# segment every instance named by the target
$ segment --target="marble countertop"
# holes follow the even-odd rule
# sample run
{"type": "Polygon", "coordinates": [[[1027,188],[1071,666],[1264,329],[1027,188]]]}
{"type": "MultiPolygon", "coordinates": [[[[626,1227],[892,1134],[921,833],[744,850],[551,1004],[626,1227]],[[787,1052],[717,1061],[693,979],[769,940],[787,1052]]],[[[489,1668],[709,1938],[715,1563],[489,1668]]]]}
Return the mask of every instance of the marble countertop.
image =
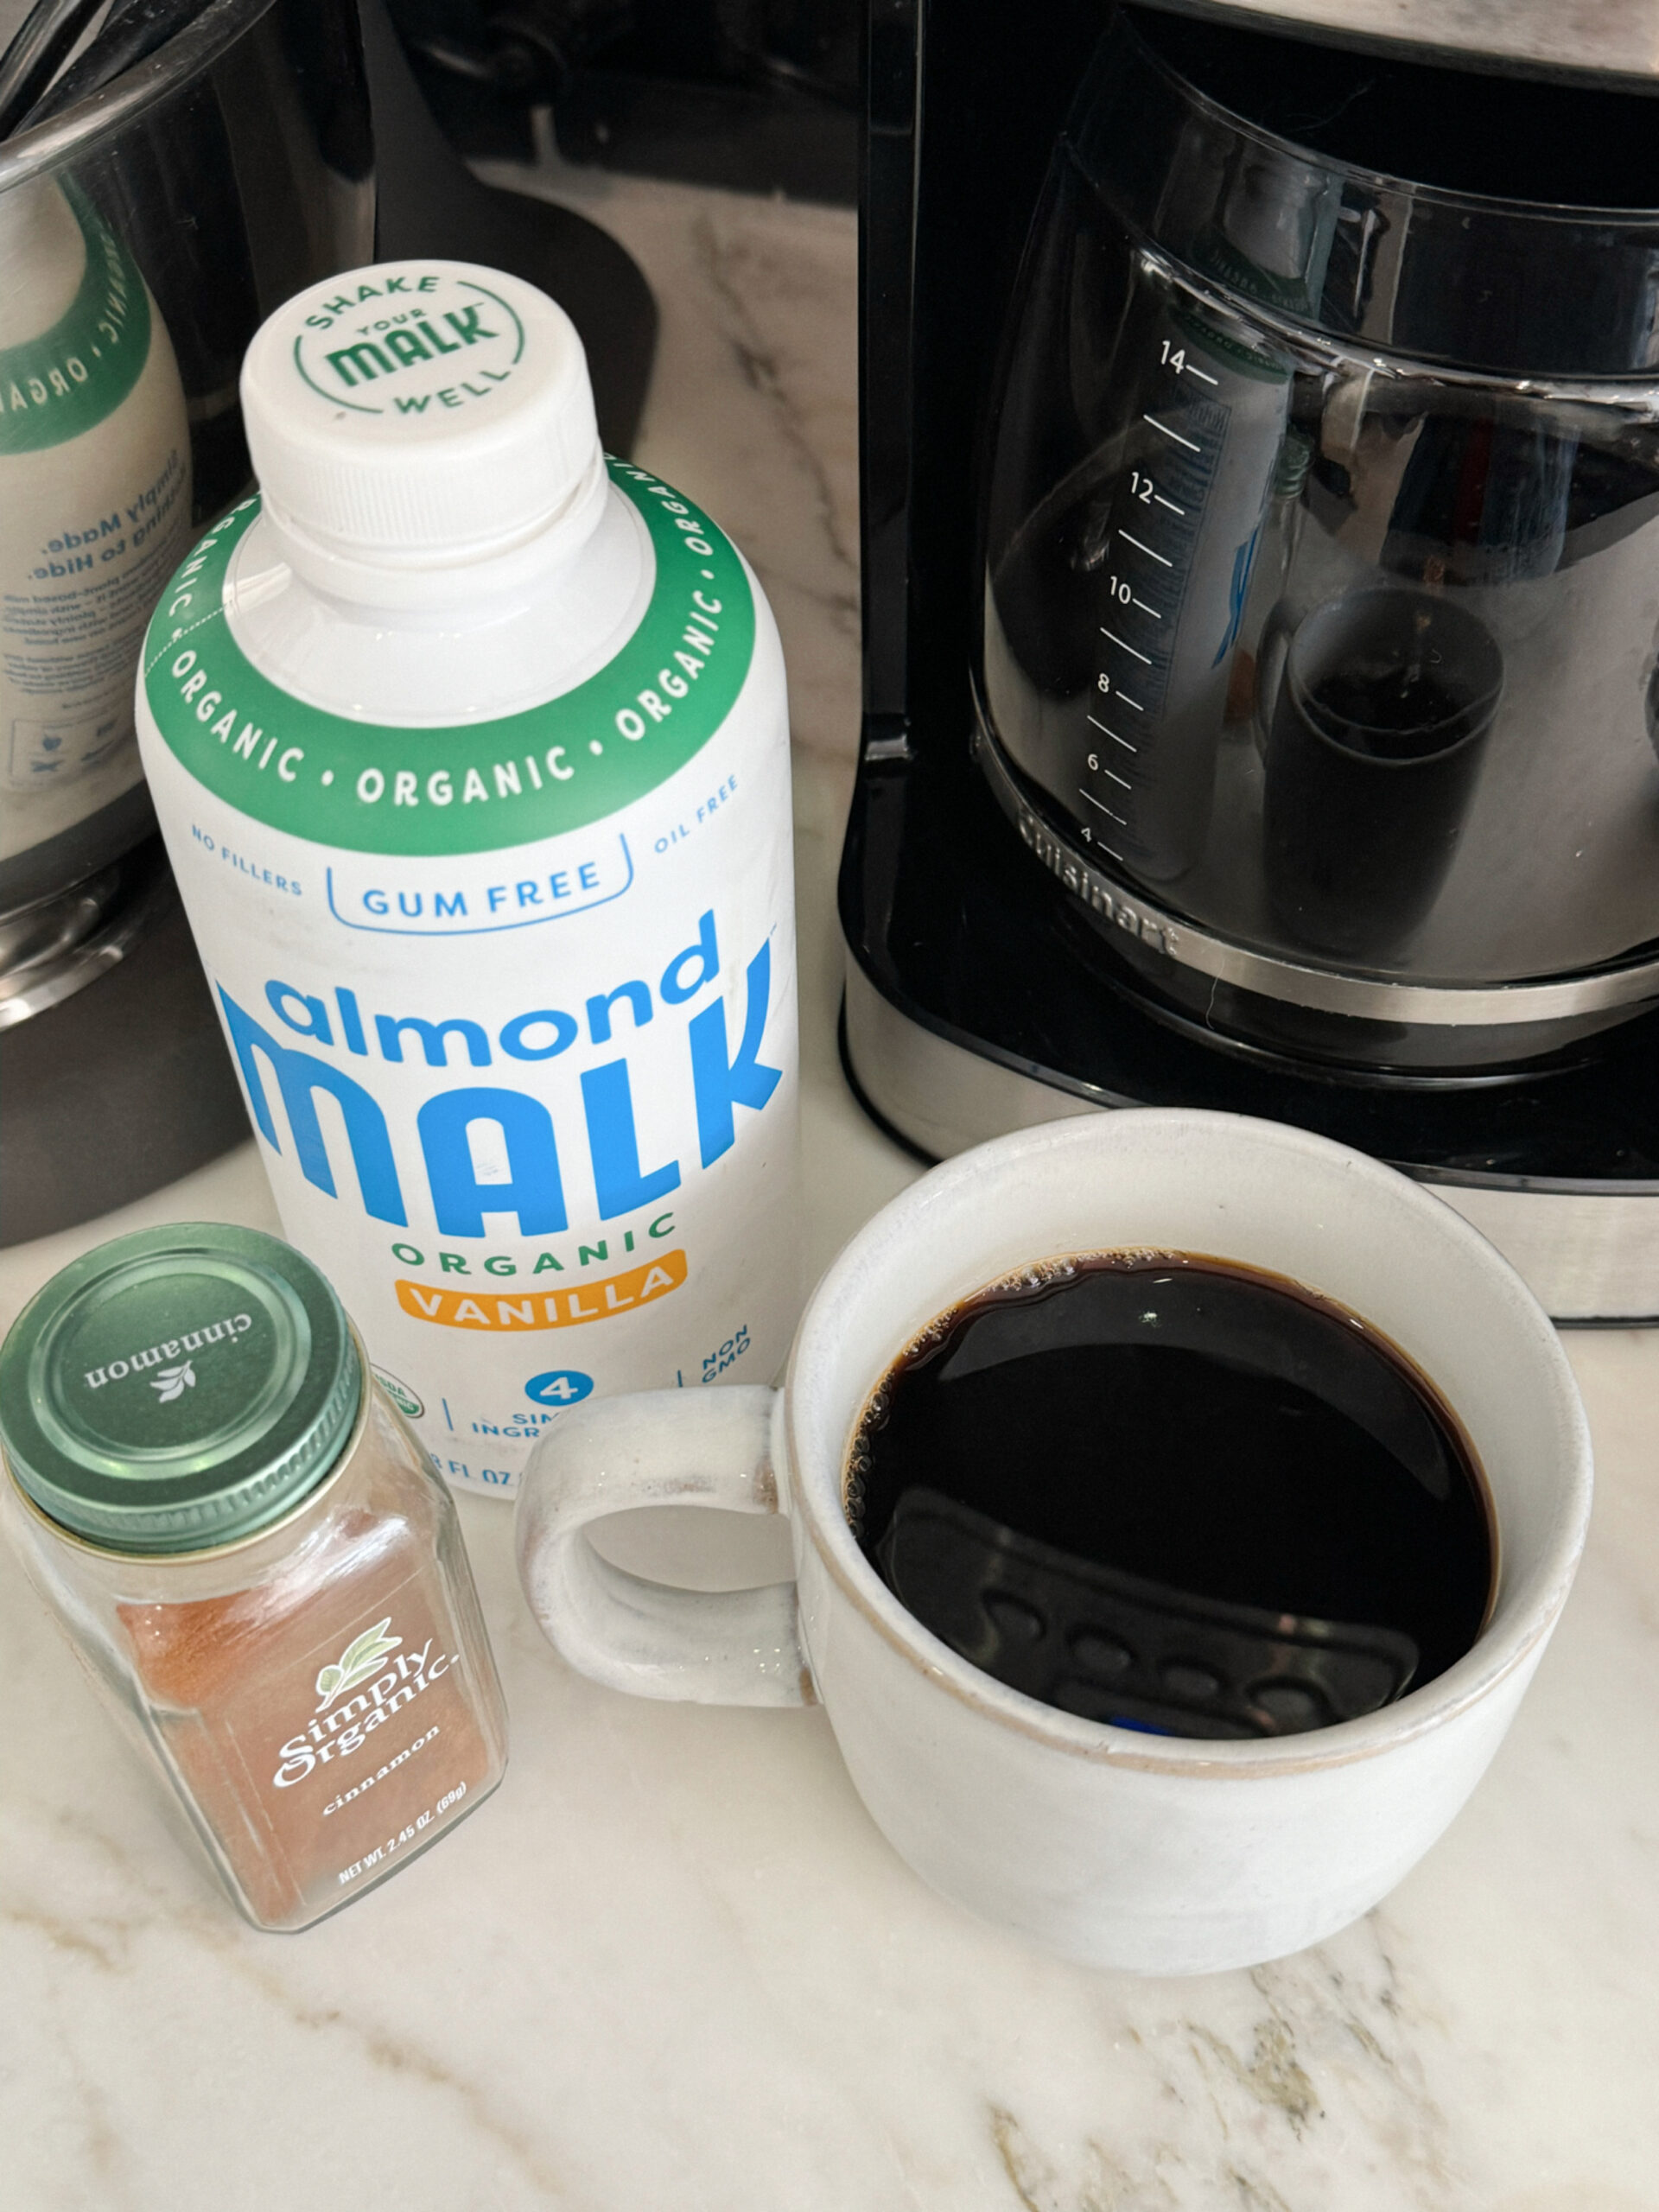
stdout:
{"type": "MultiPolygon", "coordinates": [[[[821,1713],[670,1707],[606,1693],[569,1672],[526,1615],[512,1573],[509,1510],[486,1499],[460,1503],[511,1706],[513,1763],[498,1796],[436,1850],[347,1912],[295,1940],[247,1929],[187,1853],[9,1557],[0,1558],[0,2139],[3,2212],[265,2212],[290,2203],[407,2212],[1652,2212],[1659,2190],[1659,1332],[1572,1335],[1599,1455],[1596,1522],[1576,1592],[1512,1736],[1451,1834],[1383,1907],[1332,1943],[1261,1971],[1177,1984],[1095,1974],[1027,1951],[925,1891],[886,1847],[856,1800],[821,1713]]],[[[559,181],[640,258],[662,303],[662,344],[639,457],[707,503],[752,556],[777,609],[789,660],[797,750],[807,1187],[803,1287],[854,1227],[918,1171],[863,1120],[841,1080],[833,1034],[841,970],[832,890],[858,721],[854,221],[850,214],[580,175],[559,181]]],[[[120,1215],[0,1255],[0,1327],[54,1268],[100,1237],[149,1221],[209,1216],[276,1226],[252,1145],[120,1215]]]]}

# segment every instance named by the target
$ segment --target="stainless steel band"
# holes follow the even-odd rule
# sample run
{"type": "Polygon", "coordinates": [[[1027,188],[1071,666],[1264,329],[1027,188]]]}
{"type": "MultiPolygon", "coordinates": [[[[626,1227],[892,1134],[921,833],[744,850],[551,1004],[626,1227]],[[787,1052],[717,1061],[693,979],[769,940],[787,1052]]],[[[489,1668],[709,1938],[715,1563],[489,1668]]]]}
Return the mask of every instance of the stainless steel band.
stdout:
{"type": "MultiPolygon", "coordinates": [[[[1522,1177],[1454,1173],[1395,1161],[1465,1216],[1506,1255],[1556,1320],[1580,1322],[1635,1322],[1659,1320],[1659,1188],[1637,1184],[1625,1192],[1543,1185],[1522,1177]]],[[[968,1049],[903,1013],[872,982],[854,956],[847,961],[844,1009],[846,1060],[865,1100],[906,1141],[936,1158],[947,1157],[1006,1130],[1126,1103],[1065,1087],[1033,1064],[1022,1069],[968,1049]]]]}
{"type": "Polygon", "coordinates": [[[1264,997],[1329,1014],[1403,1025],[1477,1026],[1541,1024],[1659,999],[1659,957],[1570,977],[1474,987],[1430,985],[1357,976],[1289,961],[1211,934],[1117,882],[1040,818],[1026,800],[995,744],[977,730],[974,739],[976,756],[1000,803],[1034,856],[1084,906],[1156,952],[1201,975],[1264,997]]]}

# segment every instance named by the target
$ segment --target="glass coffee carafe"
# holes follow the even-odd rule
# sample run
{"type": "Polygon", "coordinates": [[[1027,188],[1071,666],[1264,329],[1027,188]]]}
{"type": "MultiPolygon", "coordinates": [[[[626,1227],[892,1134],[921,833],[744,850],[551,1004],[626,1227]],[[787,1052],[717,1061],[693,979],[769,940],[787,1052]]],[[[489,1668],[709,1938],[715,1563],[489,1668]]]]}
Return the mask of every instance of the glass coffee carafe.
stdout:
{"type": "Polygon", "coordinates": [[[1249,1043],[1361,1066],[1455,1073],[1528,1063],[1659,1001],[1659,108],[1638,96],[1567,91],[1256,40],[1181,20],[1119,16],[1103,40],[1054,160],[1026,255],[994,420],[985,517],[979,755],[999,798],[1157,1007],[1249,1043]]]}

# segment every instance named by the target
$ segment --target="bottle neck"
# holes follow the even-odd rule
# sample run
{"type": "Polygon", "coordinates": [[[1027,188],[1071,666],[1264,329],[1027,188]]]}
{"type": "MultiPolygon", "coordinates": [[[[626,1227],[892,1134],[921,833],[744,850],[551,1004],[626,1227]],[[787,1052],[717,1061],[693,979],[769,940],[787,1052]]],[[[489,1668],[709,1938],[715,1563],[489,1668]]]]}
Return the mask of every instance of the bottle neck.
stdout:
{"type": "Polygon", "coordinates": [[[588,546],[605,512],[608,480],[602,457],[596,450],[594,463],[563,507],[526,532],[460,548],[372,549],[346,545],[308,529],[267,496],[261,512],[273,549],[304,588],[348,618],[390,629],[453,626],[458,616],[482,625],[505,617],[550,592],[588,546]]]}
{"type": "Polygon", "coordinates": [[[331,561],[310,561],[308,575],[289,564],[293,548],[266,509],[255,520],[232,555],[223,599],[231,632],[247,658],[291,696],[324,710],[411,728],[452,724],[519,710],[560,695],[601,667],[639,626],[656,575],[644,524],[631,501],[609,487],[588,533],[543,535],[495,558],[410,578],[339,579],[331,561]]]}

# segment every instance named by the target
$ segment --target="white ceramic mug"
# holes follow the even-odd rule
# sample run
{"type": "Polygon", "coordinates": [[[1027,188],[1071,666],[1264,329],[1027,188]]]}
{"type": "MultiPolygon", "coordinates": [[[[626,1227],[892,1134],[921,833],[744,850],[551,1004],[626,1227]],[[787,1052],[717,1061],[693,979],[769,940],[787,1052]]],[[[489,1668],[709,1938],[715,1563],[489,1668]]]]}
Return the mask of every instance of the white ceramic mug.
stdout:
{"type": "Polygon", "coordinates": [[[1566,1599],[1586,1532],[1592,1484],[1590,1438],[1573,1378],[1551,1325],[1518,1275],[1459,1215],[1406,1178],[1342,1147],[1288,1127],[1198,1110],[1135,1110],[1062,1121],[1018,1132],[953,1159],[909,1188],[853,1237],[817,1286],[798,1329],[785,1388],[658,1393],[595,1402],[561,1419],[531,1459],[517,1522],[521,1580],[541,1624],[569,1662],[601,1682],[646,1695],[727,1703],[823,1703],[860,1796],[898,1853],[933,1887],[1033,1941],[1090,1963],[1160,1974],[1216,1971],[1284,1955],[1333,1933],[1377,1902],[1434,1842],[1469,1796],[1505,1733],[1566,1599]],[[1500,1567],[1491,1620],[1471,1649],[1437,1679],[1364,1718],[1274,1740],[1155,1738],[1066,1713],[1001,1685],[933,1636],[904,1609],[859,1551],[842,1510],[843,1465],[862,1404],[894,1358],[935,1316],[1024,1263],[1061,1255],[1145,1247],[1204,1253],[1276,1271],[1341,1301],[1388,1334],[1433,1379],[1466,1424],[1495,1502],[1500,1567]],[[645,1582],[601,1560],[584,1524],[632,1507],[700,1504],[789,1516],[797,1580],[759,1590],[704,1595],[645,1582]]]}

